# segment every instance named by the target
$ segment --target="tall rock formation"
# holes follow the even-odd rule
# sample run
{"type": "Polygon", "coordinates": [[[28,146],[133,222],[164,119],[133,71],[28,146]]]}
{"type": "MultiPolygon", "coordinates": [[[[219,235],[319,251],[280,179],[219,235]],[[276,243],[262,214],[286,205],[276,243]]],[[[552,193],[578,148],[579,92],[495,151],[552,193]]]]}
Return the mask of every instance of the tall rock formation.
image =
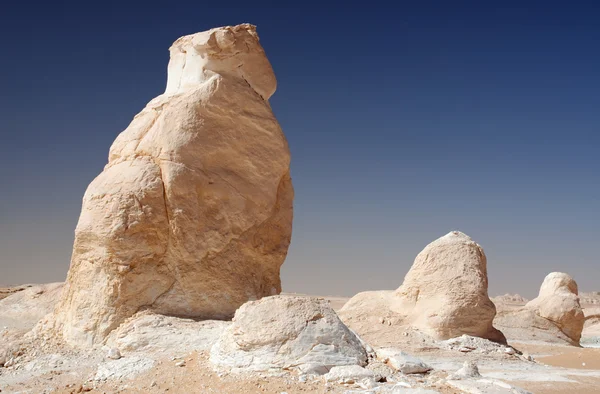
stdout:
{"type": "Polygon", "coordinates": [[[103,171],[87,188],[77,228],[71,264],[65,288],[50,325],[73,345],[86,346],[102,343],[106,336],[127,318],[141,310],[151,310],[159,314],[206,318],[229,318],[244,302],[281,292],[280,267],[284,261],[291,238],[293,190],[289,172],[290,156],[287,142],[268,102],[276,87],[276,79],[253,26],[244,24],[214,29],[180,38],[171,46],[166,92],[150,101],[116,139],[110,149],[109,160],[103,171]]]}
{"type": "Polygon", "coordinates": [[[566,273],[553,272],[547,275],[542,284],[540,290],[538,297],[527,303],[525,307],[536,311],[539,316],[552,322],[567,336],[577,343],[579,342],[585,319],[584,313],[580,305],[578,294],[578,286],[574,279],[566,273]]]}
{"type": "Polygon", "coordinates": [[[466,334],[505,343],[505,336],[491,325],[497,310],[488,295],[487,260],[482,248],[469,237],[461,232],[453,231],[426,246],[417,256],[402,285],[395,291],[366,292],[357,294],[341,309],[340,315],[346,324],[369,340],[369,331],[378,319],[387,321],[399,330],[403,327],[411,327],[427,334],[436,339],[448,339],[466,334]]]}

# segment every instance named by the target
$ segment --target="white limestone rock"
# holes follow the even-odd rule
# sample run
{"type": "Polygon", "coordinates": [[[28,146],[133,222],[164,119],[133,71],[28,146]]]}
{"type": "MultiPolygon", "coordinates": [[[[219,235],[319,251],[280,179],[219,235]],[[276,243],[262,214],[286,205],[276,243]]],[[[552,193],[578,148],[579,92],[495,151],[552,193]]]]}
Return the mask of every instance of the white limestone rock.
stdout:
{"type": "Polygon", "coordinates": [[[106,362],[99,365],[96,373],[94,377],[95,381],[117,380],[126,379],[131,379],[139,374],[152,368],[155,364],[155,360],[145,357],[135,356],[133,357],[128,357],[106,362]]]}
{"type": "Polygon", "coordinates": [[[109,335],[106,343],[126,351],[133,352],[159,353],[166,354],[178,354],[184,352],[209,350],[225,329],[232,322],[210,320],[198,321],[176,317],[159,315],[147,312],[140,312],[127,320],[109,335]]]}
{"type": "Polygon", "coordinates": [[[290,155],[287,141],[267,101],[276,88],[276,80],[253,25],[244,24],[214,29],[180,38],[171,47],[166,92],[150,101],[113,143],[105,170],[88,186],[77,226],[71,264],[65,288],[54,314],[44,325],[74,346],[88,347],[103,343],[110,332],[138,311],[148,310],[161,314],[185,317],[222,319],[231,317],[244,302],[281,292],[280,267],[284,261],[291,238],[293,190],[289,171],[290,155]]]}
{"type": "Polygon", "coordinates": [[[421,360],[398,349],[390,348],[382,348],[380,349],[376,349],[377,358],[397,370],[405,374],[425,373],[433,369],[421,360]]]}
{"type": "Polygon", "coordinates": [[[578,294],[578,286],[574,279],[566,273],[553,272],[547,275],[542,284],[538,297],[526,304],[526,308],[534,309],[539,316],[555,323],[561,331],[576,343],[580,340],[585,320],[584,313],[580,305],[578,294]]]}
{"type": "Polygon", "coordinates": [[[121,358],[122,357],[120,352],[118,348],[112,348],[108,350],[107,357],[110,359],[117,360],[121,358]]]}
{"type": "Polygon", "coordinates": [[[465,361],[462,367],[454,373],[450,375],[449,379],[464,379],[477,378],[481,377],[477,365],[474,361],[465,361]]]}
{"type": "Polygon", "coordinates": [[[211,350],[210,361],[217,367],[241,371],[247,370],[260,371],[287,369],[326,371],[335,366],[357,365],[364,366],[367,361],[367,353],[359,338],[341,322],[327,301],[302,297],[274,296],[246,303],[237,310],[231,326],[226,329],[211,350]]]}
{"type": "Polygon", "coordinates": [[[443,340],[460,336],[464,334],[506,343],[506,339],[502,333],[493,327],[492,322],[496,313],[496,309],[488,294],[487,260],[482,248],[469,237],[458,231],[453,231],[428,245],[417,256],[402,285],[395,291],[381,291],[360,293],[353,297],[340,311],[340,315],[348,325],[360,334],[371,329],[372,325],[362,327],[360,323],[376,313],[388,315],[385,320],[399,327],[409,327],[417,329],[438,340],[443,340]]]}
{"type": "Polygon", "coordinates": [[[374,376],[373,372],[365,368],[358,365],[347,365],[345,366],[336,366],[332,367],[328,373],[324,375],[325,381],[330,382],[336,382],[342,384],[354,384],[366,379],[369,380],[374,380],[374,376]]]}
{"type": "Polygon", "coordinates": [[[579,301],[577,284],[569,274],[554,272],[547,275],[542,284],[538,297],[519,308],[512,308],[500,309],[494,323],[505,331],[511,340],[529,340],[564,343],[578,346],[580,341],[585,321],[585,316],[579,301]]]}

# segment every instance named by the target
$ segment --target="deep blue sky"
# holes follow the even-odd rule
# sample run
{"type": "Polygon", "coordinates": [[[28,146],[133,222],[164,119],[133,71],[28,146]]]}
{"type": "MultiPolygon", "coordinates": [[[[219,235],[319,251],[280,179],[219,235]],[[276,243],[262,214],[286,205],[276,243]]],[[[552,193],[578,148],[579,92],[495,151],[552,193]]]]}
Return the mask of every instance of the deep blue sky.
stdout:
{"type": "Polygon", "coordinates": [[[455,228],[467,233],[483,246],[488,257],[491,293],[517,292],[533,297],[546,273],[556,270],[570,272],[583,290],[600,290],[598,243],[600,232],[600,7],[591,2],[446,2],[316,2],[286,3],[231,0],[215,7],[216,2],[181,1],[173,2],[9,2],[0,10],[1,77],[0,114],[0,283],[59,281],[65,277],[82,196],[88,183],[103,169],[111,142],[149,100],[164,91],[169,45],[180,36],[219,26],[249,22],[255,25],[278,78],[278,90],[270,101],[289,141],[293,157],[292,174],[296,191],[294,233],[289,256],[282,270],[284,290],[325,294],[351,295],[356,291],[398,287],[417,253],[429,242],[455,228]]]}

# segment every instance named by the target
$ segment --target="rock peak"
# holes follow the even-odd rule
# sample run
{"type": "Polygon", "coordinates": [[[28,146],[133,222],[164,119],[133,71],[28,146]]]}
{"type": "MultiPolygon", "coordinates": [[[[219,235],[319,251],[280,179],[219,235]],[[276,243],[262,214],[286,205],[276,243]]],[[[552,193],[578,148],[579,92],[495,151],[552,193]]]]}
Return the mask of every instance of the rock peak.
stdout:
{"type": "Polygon", "coordinates": [[[543,296],[550,295],[563,291],[574,294],[574,295],[578,295],[578,288],[577,284],[573,278],[569,275],[565,273],[557,272],[552,272],[546,276],[540,288],[539,296],[543,296]]]}
{"type": "Polygon", "coordinates": [[[170,61],[168,67],[168,77],[165,95],[169,96],[178,94],[193,89],[207,80],[215,74],[223,76],[243,79],[265,100],[269,99],[276,90],[276,80],[273,70],[259,41],[255,26],[250,24],[242,24],[215,28],[210,30],[181,37],[174,42],[170,48],[170,61]]]}

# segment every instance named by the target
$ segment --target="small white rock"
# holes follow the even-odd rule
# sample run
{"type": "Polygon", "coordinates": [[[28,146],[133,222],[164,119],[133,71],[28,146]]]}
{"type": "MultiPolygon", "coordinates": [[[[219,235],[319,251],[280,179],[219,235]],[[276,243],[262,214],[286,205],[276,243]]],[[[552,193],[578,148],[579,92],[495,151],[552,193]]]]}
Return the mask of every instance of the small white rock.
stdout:
{"type": "Polygon", "coordinates": [[[515,350],[512,348],[509,347],[505,348],[505,353],[509,355],[513,355],[515,354],[515,350]]]}
{"type": "Polygon", "coordinates": [[[449,378],[452,379],[475,378],[481,377],[476,363],[472,361],[465,361],[462,368],[458,370],[453,374],[451,374],[449,378]]]}
{"type": "Polygon", "coordinates": [[[180,361],[176,363],[175,366],[180,367],[182,367],[186,365],[185,361],[180,361]]]}
{"type": "Polygon", "coordinates": [[[122,357],[120,352],[118,348],[111,348],[108,352],[107,357],[110,359],[117,360],[121,358],[122,357]]]}

